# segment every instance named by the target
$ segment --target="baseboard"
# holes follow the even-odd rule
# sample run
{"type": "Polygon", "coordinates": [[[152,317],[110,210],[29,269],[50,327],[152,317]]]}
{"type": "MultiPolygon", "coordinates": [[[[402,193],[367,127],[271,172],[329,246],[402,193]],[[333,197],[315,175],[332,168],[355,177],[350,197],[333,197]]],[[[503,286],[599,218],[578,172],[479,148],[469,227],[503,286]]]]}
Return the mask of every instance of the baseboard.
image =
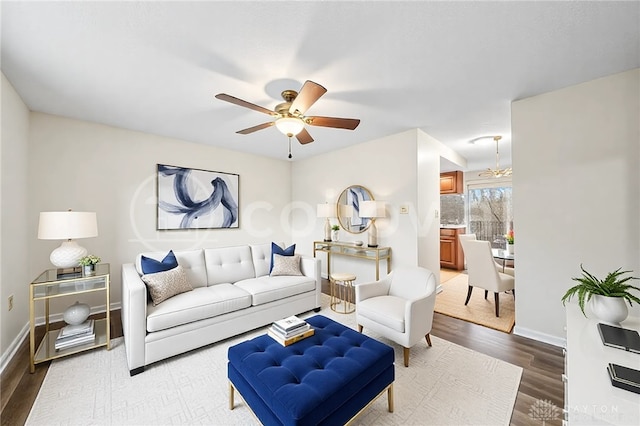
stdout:
{"type": "Polygon", "coordinates": [[[20,331],[16,337],[11,343],[6,351],[2,355],[0,362],[0,374],[2,374],[7,366],[11,361],[17,352],[23,341],[28,338],[29,332],[29,323],[27,322],[20,331]]]}
{"type": "MultiPolygon", "coordinates": [[[[22,328],[16,337],[11,343],[6,351],[2,355],[0,359],[0,375],[6,367],[12,360],[24,340],[28,338],[29,334],[29,321],[22,328]]],[[[90,315],[107,312],[104,305],[91,308],[90,315]]],[[[63,320],[63,313],[50,315],[50,322],[58,322],[63,320]]],[[[45,325],[45,318],[43,316],[35,318],[35,326],[45,325]]],[[[121,303],[117,302],[110,305],[111,306],[110,311],[121,310],[121,303]]]]}
{"type": "Polygon", "coordinates": [[[516,325],[513,330],[513,334],[524,337],[545,343],[558,347],[566,347],[566,339],[529,329],[522,327],[516,325]]]}

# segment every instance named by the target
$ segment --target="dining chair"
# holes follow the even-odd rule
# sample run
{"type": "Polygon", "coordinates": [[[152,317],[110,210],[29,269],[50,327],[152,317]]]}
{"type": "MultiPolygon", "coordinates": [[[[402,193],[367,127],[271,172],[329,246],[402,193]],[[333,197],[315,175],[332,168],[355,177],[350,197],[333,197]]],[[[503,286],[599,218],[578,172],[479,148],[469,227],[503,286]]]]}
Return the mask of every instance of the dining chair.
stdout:
{"type": "MultiPolygon", "coordinates": [[[[499,271],[512,276],[515,276],[515,271],[513,267],[506,266],[499,263],[493,259],[499,271]]],[[[458,237],[461,244],[463,248],[464,253],[464,245],[463,241],[477,240],[476,234],[471,233],[469,234],[459,234],[458,237]]]]}
{"type": "Polygon", "coordinates": [[[500,272],[492,254],[490,242],[466,238],[460,239],[466,259],[468,278],[468,291],[465,303],[466,306],[469,301],[474,287],[478,287],[485,290],[485,300],[488,295],[488,291],[494,292],[495,310],[496,317],[499,317],[499,293],[512,290],[515,298],[515,280],[514,276],[500,272]]]}

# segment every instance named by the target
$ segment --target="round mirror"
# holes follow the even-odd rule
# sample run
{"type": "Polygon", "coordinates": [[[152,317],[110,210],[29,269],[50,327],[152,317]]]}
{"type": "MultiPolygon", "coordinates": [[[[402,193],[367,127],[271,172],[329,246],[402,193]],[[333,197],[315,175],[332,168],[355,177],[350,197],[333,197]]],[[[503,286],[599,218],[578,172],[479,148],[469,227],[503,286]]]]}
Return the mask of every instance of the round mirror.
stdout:
{"type": "Polygon", "coordinates": [[[362,186],[358,185],[354,185],[345,189],[338,198],[337,205],[337,214],[338,220],[342,228],[348,232],[356,234],[366,231],[369,227],[371,222],[370,218],[361,218],[359,215],[361,201],[374,200],[369,190],[362,186]]]}

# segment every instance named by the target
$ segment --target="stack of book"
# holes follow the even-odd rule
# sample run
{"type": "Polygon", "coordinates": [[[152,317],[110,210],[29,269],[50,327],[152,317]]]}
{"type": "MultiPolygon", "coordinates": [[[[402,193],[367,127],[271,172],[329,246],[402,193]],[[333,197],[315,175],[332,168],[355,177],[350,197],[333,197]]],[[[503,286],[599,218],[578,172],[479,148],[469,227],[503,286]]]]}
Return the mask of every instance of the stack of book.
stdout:
{"type": "Polygon", "coordinates": [[[274,322],[268,330],[268,335],[284,346],[288,346],[303,339],[313,335],[314,334],[314,330],[309,324],[295,316],[293,316],[274,322]]]}
{"type": "Polygon", "coordinates": [[[63,349],[94,342],[95,338],[94,324],[94,320],[88,320],[83,323],[78,325],[67,325],[61,329],[55,341],[55,350],[63,349]]]}

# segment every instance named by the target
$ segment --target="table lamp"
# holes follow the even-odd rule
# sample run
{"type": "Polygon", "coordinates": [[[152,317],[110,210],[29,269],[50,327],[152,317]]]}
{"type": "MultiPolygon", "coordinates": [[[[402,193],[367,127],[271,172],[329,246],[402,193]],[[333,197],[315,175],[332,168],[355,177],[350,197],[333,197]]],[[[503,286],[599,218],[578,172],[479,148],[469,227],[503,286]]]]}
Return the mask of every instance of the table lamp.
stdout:
{"type": "Polygon", "coordinates": [[[317,204],[317,217],[326,218],[324,229],[324,241],[328,242],[332,241],[331,236],[331,226],[329,218],[336,218],[336,206],[333,204],[324,203],[326,204],[317,204]]]}
{"type": "Polygon", "coordinates": [[[73,239],[88,238],[98,236],[96,212],[77,212],[69,210],[65,212],[41,212],[39,218],[38,239],[51,240],[64,240],[61,245],[52,252],[50,256],[50,260],[53,265],[59,268],[66,268],[78,266],[78,260],[87,254],[87,250],[76,243],[73,239]]]}
{"type": "Polygon", "coordinates": [[[359,216],[362,218],[370,218],[371,222],[369,229],[368,240],[368,247],[378,247],[377,240],[377,228],[375,224],[375,219],[381,217],[385,217],[385,202],[370,200],[360,202],[360,207],[359,216]]]}

